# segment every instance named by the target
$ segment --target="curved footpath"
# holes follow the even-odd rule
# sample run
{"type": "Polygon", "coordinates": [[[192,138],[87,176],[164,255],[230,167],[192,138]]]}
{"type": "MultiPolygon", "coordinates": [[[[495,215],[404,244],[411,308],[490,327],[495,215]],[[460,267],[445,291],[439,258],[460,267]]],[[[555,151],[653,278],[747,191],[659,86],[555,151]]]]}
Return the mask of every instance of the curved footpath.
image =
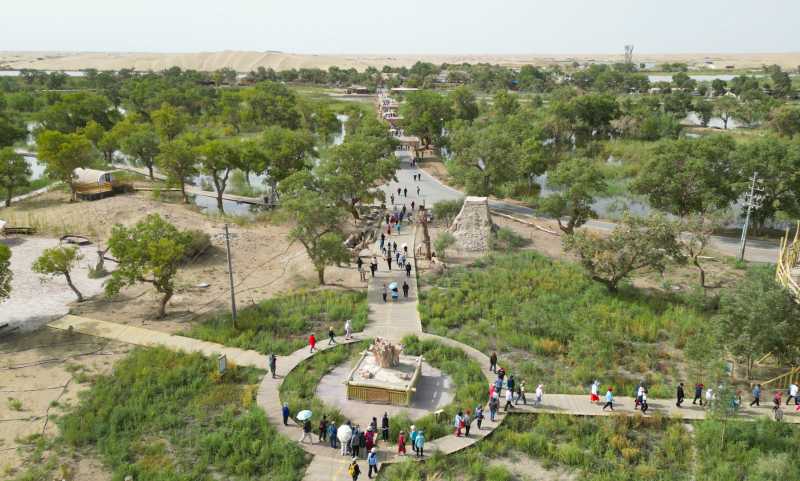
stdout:
{"type": "MultiPolygon", "coordinates": [[[[489,358],[478,350],[451,339],[423,333],[418,310],[417,281],[415,272],[409,277],[394,265],[390,272],[386,263],[378,256],[379,268],[374,278],[370,277],[368,287],[369,316],[365,331],[355,334],[353,341],[345,341],[340,336],[338,345],[381,336],[397,341],[407,334],[415,334],[422,339],[433,339],[461,349],[469,356],[479,362],[487,379],[487,393],[489,382],[496,377],[489,369],[489,358]],[[409,298],[403,298],[401,289],[399,300],[382,302],[381,286],[392,282],[409,283],[409,298]]],[[[130,326],[67,315],[47,325],[53,328],[67,330],[71,327],[76,332],[143,346],[158,344],[188,352],[198,351],[210,356],[226,355],[229,361],[268,370],[268,357],[256,352],[130,326]]],[[[288,426],[283,426],[279,388],[285,376],[301,362],[313,355],[305,347],[288,356],[277,358],[277,380],[265,375],[257,395],[257,404],[267,412],[269,422],[277,431],[291,439],[299,440],[302,433],[299,425],[292,423],[288,426]]],[[[348,480],[349,457],[342,456],[326,443],[300,444],[307,452],[315,454],[303,480],[348,480]]],[[[594,416],[612,414],[601,410],[602,403],[590,403],[587,395],[569,395],[547,394],[547,383],[542,404],[535,411],[544,412],[594,416]]],[[[483,430],[475,430],[469,438],[451,435],[426,443],[426,448],[448,454],[464,449],[491,433],[505,418],[501,409],[494,423],[486,419],[483,430]]],[[[687,402],[688,406],[679,410],[671,400],[654,400],[650,402],[651,411],[687,419],[699,419],[705,416],[702,409],[687,402]]],[[[396,441],[388,443],[378,443],[379,463],[390,463],[404,460],[396,454],[396,441]]],[[[414,231],[410,227],[401,235],[394,234],[388,237],[399,246],[406,242],[413,255],[414,231]]],[[[633,415],[634,398],[615,398],[615,411],[633,415]]],[[[768,401],[759,409],[744,408],[742,418],[751,419],[758,415],[771,413],[768,401]]],[[[800,417],[792,409],[786,409],[784,419],[798,424],[800,417]]],[[[515,407],[514,412],[533,412],[532,403],[515,407]]],[[[531,390],[529,400],[533,401],[533,391],[539,380],[525,380],[531,390]]],[[[317,352],[328,348],[327,341],[320,339],[317,352]]],[[[367,472],[366,461],[361,461],[362,471],[367,472]]],[[[416,268],[416,259],[409,257],[412,267],[416,268]]],[[[376,242],[372,252],[379,254],[379,248],[376,242]]],[[[693,391],[690,385],[686,390],[690,395],[693,391]]],[[[745,395],[743,399],[748,400],[751,396],[745,395]]]]}

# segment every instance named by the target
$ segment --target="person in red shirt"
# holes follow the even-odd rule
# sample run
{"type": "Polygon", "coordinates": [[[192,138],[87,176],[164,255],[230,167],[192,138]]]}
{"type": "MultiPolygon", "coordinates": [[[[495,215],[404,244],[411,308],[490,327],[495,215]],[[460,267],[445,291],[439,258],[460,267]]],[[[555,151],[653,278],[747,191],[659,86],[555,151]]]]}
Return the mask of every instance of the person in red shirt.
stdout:
{"type": "Polygon", "coordinates": [[[312,354],[315,348],[316,340],[313,332],[310,336],[309,339],[309,343],[311,347],[310,350],[310,351],[312,354]]]}

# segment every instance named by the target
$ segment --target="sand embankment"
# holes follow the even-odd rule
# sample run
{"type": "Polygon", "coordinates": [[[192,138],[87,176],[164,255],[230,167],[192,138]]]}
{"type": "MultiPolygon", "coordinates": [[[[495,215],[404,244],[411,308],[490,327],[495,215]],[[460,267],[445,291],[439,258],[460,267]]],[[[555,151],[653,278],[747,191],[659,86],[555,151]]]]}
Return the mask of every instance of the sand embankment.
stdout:
{"type": "MultiPolygon", "coordinates": [[[[212,71],[225,67],[232,68],[239,72],[247,72],[261,66],[278,70],[337,66],[344,69],[355,68],[360,71],[372,66],[380,69],[384,65],[409,67],[417,61],[431,62],[438,65],[444,63],[459,64],[463,62],[499,64],[506,66],[518,66],[528,64],[545,66],[555,62],[574,61],[582,62],[597,61],[622,61],[623,55],[566,55],[536,54],[514,55],[392,55],[338,54],[320,55],[246,51],[224,51],[220,52],[180,53],[108,53],[86,52],[0,52],[0,66],[54,70],[76,70],[90,68],[105,70],[118,70],[124,68],[134,68],[140,71],[157,71],[174,66],[186,69],[212,71]]],[[[720,54],[635,54],[634,62],[679,62],[712,61],[719,70],[728,64],[740,68],[749,68],[777,64],[788,70],[795,70],[800,64],[800,52],[786,53],[720,54]]]]}

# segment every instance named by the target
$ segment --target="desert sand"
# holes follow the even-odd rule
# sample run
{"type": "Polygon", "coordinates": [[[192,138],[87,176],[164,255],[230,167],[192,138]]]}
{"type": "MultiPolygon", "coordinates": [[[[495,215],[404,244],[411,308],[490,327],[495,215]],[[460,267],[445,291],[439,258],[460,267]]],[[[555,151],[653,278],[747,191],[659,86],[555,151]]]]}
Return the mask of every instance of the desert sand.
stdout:
{"type": "MultiPolygon", "coordinates": [[[[431,62],[438,65],[444,63],[459,64],[465,62],[499,64],[505,66],[538,65],[543,66],[557,62],[622,61],[624,56],[620,54],[573,54],[535,54],[513,55],[502,54],[482,55],[399,55],[331,54],[323,55],[244,51],[224,51],[220,52],[176,53],[28,52],[0,52],[0,66],[12,68],[29,68],[51,70],[76,70],[90,68],[105,70],[118,70],[124,68],[134,68],[140,71],[157,71],[175,66],[185,69],[213,71],[227,66],[239,72],[247,72],[261,66],[278,70],[337,66],[344,69],[355,68],[360,71],[372,66],[380,69],[383,65],[411,67],[416,61],[431,62]]],[[[746,68],[777,64],[786,69],[796,69],[800,63],[800,52],[779,53],[725,54],[708,53],[686,54],[651,54],[634,52],[634,62],[679,62],[712,61],[719,68],[729,65],[746,68]]]]}

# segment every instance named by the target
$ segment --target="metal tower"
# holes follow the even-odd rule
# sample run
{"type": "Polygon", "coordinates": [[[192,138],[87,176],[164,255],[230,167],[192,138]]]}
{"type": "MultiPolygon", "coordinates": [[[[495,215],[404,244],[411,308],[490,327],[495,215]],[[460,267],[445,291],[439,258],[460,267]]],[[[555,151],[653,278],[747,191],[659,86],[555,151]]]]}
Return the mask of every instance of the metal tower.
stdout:
{"type": "Polygon", "coordinates": [[[625,45],[624,50],[625,48],[625,63],[632,63],[632,58],[634,46],[632,45],[625,45]]]}

